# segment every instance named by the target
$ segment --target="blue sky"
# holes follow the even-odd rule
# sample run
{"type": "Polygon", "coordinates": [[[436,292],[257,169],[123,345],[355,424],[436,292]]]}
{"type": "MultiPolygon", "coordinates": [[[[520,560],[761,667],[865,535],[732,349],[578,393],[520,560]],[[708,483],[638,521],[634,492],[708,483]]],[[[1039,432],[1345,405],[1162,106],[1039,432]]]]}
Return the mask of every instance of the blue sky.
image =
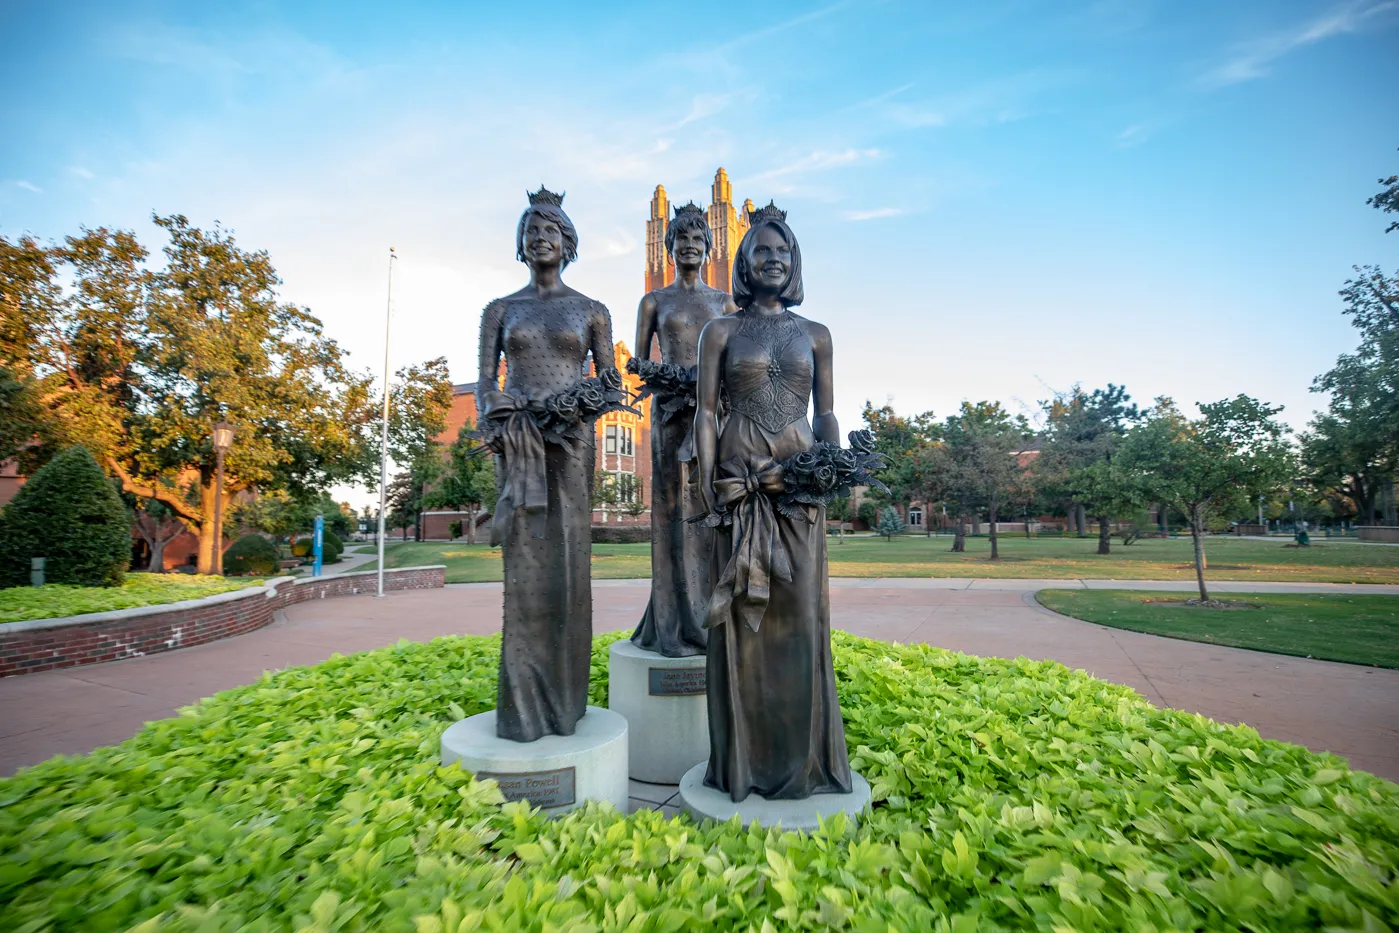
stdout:
{"type": "Polygon", "coordinates": [[[948,415],[962,399],[995,398],[1026,412],[1054,390],[1123,382],[1140,402],[1165,393],[1188,405],[1246,392],[1286,407],[1285,417],[1299,427],[1320,401],[1306,387],[1355,341],[1335,294],[1354,263],[1394,265],[1399,239],[1364,201],[1399,165],[1399,0],[1336,2],[905,2],[826,4],[269,4],[0,3],[0,126],[0,232],[58,238],[86,224],[131,227],[157,247],[149,212],[183,212],[199,225],[221,220],[248,247],[267,248],[285,279],[284,297],[311,307],[361,367],[380,366],[387,247],[396,246],[394,365],[445,353],[457,381],[473,380],[479,308],[524,282],[511,242],[526,187],[563,188],[582,243],[568,282],[611,307],[617,337],[631,341],[642,281],[644,224],[653,187],[706,204],[714,168],[726,166],[738,197],[785,207],[805,253],[807,313],[835,334],[838,414],[852,428],[864,399],[948,415]]]}

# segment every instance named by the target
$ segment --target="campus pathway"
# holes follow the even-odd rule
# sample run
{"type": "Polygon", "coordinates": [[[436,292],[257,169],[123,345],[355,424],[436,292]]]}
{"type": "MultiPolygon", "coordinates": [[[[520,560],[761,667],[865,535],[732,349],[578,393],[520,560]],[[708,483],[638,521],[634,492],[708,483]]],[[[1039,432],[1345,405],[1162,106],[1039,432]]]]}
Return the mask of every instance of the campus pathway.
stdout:
{"type": "Polygon", "coordinates": [[[371,546],[350,544],[342,554],[341,560],[333,564],[322,564],[322,576],[332,576],[356,571],[364,565],[377,560],[377,551],[371,546]]]}
{"type": "MultiPolygon", "coordinates": [[[[1245,722],[1266,736],[1340,754],[1354,766],[1399,781],[1399,671],[1288,657],[1127,632],[1070,619],[1039,607],[1032,594],[1044,587],[1130,588],[1189,591],[1190,583],[1059,580],[832,579],[833,625],[852,633],[903,643],[921,642],[978,655],[1052,659],[1136,689],[1152,703],[1198,712],[1223,722],[1245,722]]],[[[490,634],[500,629],[501,584],[475,584],[389,594],[384,600],[361,596],[295,604],[272,626],[236,638],[144,658],[0,679],[0,776],[59,753],[78,754],[131,737],[145,721],[173,715],[178,708],[217,691],[257,680],[264,670],[316,663],[335,652],[350,653],[393,644],[399,639],[426,640],[446,634],[490,634]]],[[[647,581],[594,581],[595,631],[633,627],[648,598],[647,581]]],[[[1399,594],[1399,587],[1310,584],[1213,583],[1216,592],[1354,592],[1399,594]]],[[[648,800],[642,787],[633,793],[648,800]]]]}

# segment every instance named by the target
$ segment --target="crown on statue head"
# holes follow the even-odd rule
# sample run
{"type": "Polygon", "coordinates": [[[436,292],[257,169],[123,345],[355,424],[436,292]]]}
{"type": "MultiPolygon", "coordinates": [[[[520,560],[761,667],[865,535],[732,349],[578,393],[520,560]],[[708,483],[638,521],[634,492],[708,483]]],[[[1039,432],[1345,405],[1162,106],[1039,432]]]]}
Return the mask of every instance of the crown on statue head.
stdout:
{"type": "Polygon", "coordinates": [[[764,222],[775,221],[786,223],[787,212],[777,208],[771,200],[768,205],[757,210],[749,212],[749,221],[750,227],[755,227],[764,222]]]}
{"type": "Polygon", "coordinates": [[[674,219],[678,220],[682,215],[689,214],[693,214],[705,217],[705,211],[691,200],[687,204],[674,207],[674,219]]]}
{"type": "Polygon", "coordinates": [[[550,191],[542,185],[537,192],[527,192],[529,202],[532,206],[537,205],[544,205],[561,206],[565,193],[557,193],[550,191]]]}

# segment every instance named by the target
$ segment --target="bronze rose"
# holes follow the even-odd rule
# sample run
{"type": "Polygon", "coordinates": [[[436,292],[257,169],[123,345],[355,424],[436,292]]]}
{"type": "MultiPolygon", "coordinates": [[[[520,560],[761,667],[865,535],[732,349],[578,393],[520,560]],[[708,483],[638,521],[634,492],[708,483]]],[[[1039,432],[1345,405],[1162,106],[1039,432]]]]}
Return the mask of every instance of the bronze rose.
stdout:
{"type": "Polygon", "coordinates": [[[850,448],[858,452],[867,454],[872,453],[875,449],[875,439],[873,433],[868,430],[857,430],[849,433],[850,448]]]}
{"type": "Polygon", "coordinates": [[[623,385],[623,378],[621,374],[617,369],[609,367],[600,371],[598,377],[600,383],[607,389],[616,391],[622,389],[623,385]]]}

